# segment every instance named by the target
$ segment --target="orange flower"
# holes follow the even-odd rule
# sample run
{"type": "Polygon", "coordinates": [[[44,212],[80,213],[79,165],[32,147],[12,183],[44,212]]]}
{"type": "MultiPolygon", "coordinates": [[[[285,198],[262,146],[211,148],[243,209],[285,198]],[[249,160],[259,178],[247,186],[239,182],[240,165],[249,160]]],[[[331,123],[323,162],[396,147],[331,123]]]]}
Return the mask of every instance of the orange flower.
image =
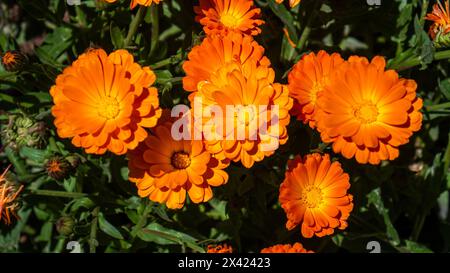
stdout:
{"type": "Polygon", "coordinates": [[[281,244],[275,245],[271,247],[265,248],[261,250],[261,253],[315,253],[312,251],[304,249],[303,245],[302,244],[297,242],[293,245],[289,244],[285,244],[283,245],[281,244]]]}
{"type": "Polygon", "coordinates": [[[346,192],[350,187],[349,178],[348,174],[344,173],[339,162],[330,162],[329,155],[321,155],[316,153],[305,156],[303,159],[299,156],[288,162],[288,168],[285,179],[281,185],[279,199],[282,207],[286,213],[288,220],[286,224],[286,229],[291,230],[300,224],[301,228],[301,232],[304,237],[310,238],[314,235],[321,237],[327,235],[333,234],[335,228],[344,229],[347,227],[347,220],[353,208],[353,197],[346,192]]]}
{"type": "Polygon", "coordinates": [[[19,219],[17,212],[19,208],[19,204],[17,200],[16,200],[23,188],[23,184],[19,187],[13,183],[6,179],[6,174],[9,170],[10,166],[0,175],[0,221],[3,220],[6,225],[11,224],[11,216],[16,217],[14,218],[19,219]]]}
{"type": "Polygon", "coordinates": [[[204,26],[203,29],[207,35],[216,34],[225,35],[231,32],[236,32],[248,35],[257,35],[262,32],[258,26],[262,25],[264,21],[259,19],[260,13],[260,9],[254,7],[253,0],[200,0],[199,5],[194,7],[194,10],[197,15],[194,19],[204,26]]]}
{"type": "Polygon", "coordinates": [[[330,81],[330,76],[344,61],[339,54],[335,53],[331,55],[322,50],[317,53],[311,53],[303,56],[299,62],[292,69],[288,76],[290,94],[297,102],[293,111],[297,116],[301,120],[305,123],[309,123],[311,128],[315,128],[316,124],[317,102],[317,98],[324,88],[330,81]]]}
{"type": "Polygon", "coordinates": [[[194,104],[194,116],[196,112],[195,99],[201,100],[203,110],[207,112],[208,107],[216,107],[220,109],[224,116],[220,124],[215,124],[210,127],[206,126],[215,118],[203,118],[203,132],[213,133],[210,138],[205,137],[207,150],[222,159],[227,158],[236,162],[240,161],[247,168],[252,167],[255,162],[263,161],[264,157],[272,155],[277,148],[279,144],[285,144],[288,137],[286,128],[290,120],[289,111],[292,106],[292,99],[288,98],[288,87],[274,82],[274,70],[264,66],[258,66],[254,60],[241,67],[235,64],[223,67],[208,80],[200,83],[198,91],[193,98],[194,104]],[[261,126],[265,126],[267,130],[261,130],[261,126]],[[279,113],[274,112],[277,106],[279,113]],[[278,122],[274,120],[276,114],[278,122]],[[231,123],[235,126],[226,126],[231,123]],[[236,109],[229,108],[234,105],[236,109]]]}
{"type": "MultiPolygon", "coordinates": [[[[291,8],[295,7],[296,6],[299,4],[300,4],[301,0],[289,0],[289,4],[291,8]]],[[[283,2],[285,0],[277,0],[275,1],[279,4],[283,2]]]]}
{"type": "Polygon", "coordinates": [[[226,244],[220,245],[220,244],[218,245],[208,245],[207,248],[207,253],[232,253],[233,251],[232,247],[226,244]]]}
{"type": "Polygon", "coordinates": [[[333,74],[328,85],[317,101],[321,110],[318,116],[318,129],[322,134],[323,142],[333,142],[333,150],[347,158],[355,157],[359,163],[379,164],[381,160],[392,160],[398,157],[399,153],[398,147],[408,142],[413,133],[421,129],[422,115],[419,111],[422,107],[422,100],[416,96],[416,81],[399,78],[397,72],[390,70],[385,71],[386,64],[383,57],[375,57],[370,64],[366,58],[356,57],[351,57],[346,65],[333,74]]]}
{"type": "Polygon", "coordinates": [[[54,103],[52,110],[58,135],[63,138],[72,138],[72,142],[75,146],[85,148],[86,153],[103,154],[108,150],[116,154],[125,154],[128,149],[133,149],[148,136],[145,129],[155,126],[161,114],[159,105],[157,89],[151,86],[156,78],[153,72],[147,67],[142,67],[133,61],[133,56],[125,50],[117,50],[108,56],[103,49],[92,49],[82,55],[69,67],[64,70],[62,74],[57,77],[56,83],[50,90],[54,103]]]}
{"type": "Polygon", "coordinates": [[[21,70],[27,61],[28,59],[26,55],[19,51],[14,50],[12,51],[6,51],[1,57],[1,62],[6,71],[13,72],[15,72],[21,70]]]}
{"type": "Polygon", "coordinates": [[[435,39],[437,35],[444,35],[450,33],[450,4],[448,0],[445,3],[445,9],[440,0],[436,1],[438,3],[433,5],[433,11],[424,18],[430,21],[434,21],[430,28],[429,33],[433,40],[435,39]]]}
{"type": "MultiPolygon", "coordinates": [[[[146,6],[150,6],[153,3],[158,4],[163,0],[131,0],[130,6],[131,8],[132,9],[136,7],[138,5],[146,6]]],[[[118,0],[103,0],[109,3],[113,3],[117,1],[118,0]]]]}
{"type": "Polygon", "coordinates": [[[211,186],[216,187],[225,184],[228,179],[228,175],[223,169],[230,163],[226,160],[221,161],[215,158],[208,152],[205,149],[202,141],[190,141],[186,140],[176,141],[172,138],[171,132],[172,122],[171,120],[159,124],[154,130],[152,134],[133,151],[128,151],[129,165],[129,180],[136,183],[138,190],[139,197],[147,197],[154,202],[165,203],[169,209],[178,209],[183,207],[186,197],[186,192],[194,203],[206,202],[211,199],[213,195],[211,186]]]}
{"type": "Polygon", "coordinates": [[[258,65],[268,67],[270,66],[270,62],[268,58],[264,56],[264,48],[250,37],[239,34],[230,34],[223,38],[216,36],[209,36],[204,39],[201,44],[194,47],[188,55],[188,60],[182,65],[186,75],[183,79],[183,88],[187,91],[191,92],[197,90],[197,86],[200,81],[204,81],[209,79],[211,75],[218,71],[222,66],[232,63],[244,64],[250,60],[256,61],[258,65]]]}

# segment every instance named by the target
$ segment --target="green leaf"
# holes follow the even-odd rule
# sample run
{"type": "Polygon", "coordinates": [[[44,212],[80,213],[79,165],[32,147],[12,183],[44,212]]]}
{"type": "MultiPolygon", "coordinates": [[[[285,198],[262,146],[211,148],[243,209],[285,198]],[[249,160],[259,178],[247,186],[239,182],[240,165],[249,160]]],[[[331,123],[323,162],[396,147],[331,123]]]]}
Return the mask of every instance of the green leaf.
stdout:
{"type": "Polygon", "coordinates": [[[119,27],[113,22],[111,22],[110,27],[110,32],[111,40],[115,48],[118,49],[123,48],[124,42],[124,36],[119,27]]]}
{"type": "Polygon", "coordinates": [[[287,9],[284,5],[282,5],[278,4],[273,1],[269,0],[268,3],[270,8],[273,12],[283,23],[286,27],[288,31],[290,37],[292,41],[296,44],[298,43],[298,35],[295,27],[293,23],[295,21],[292,15],[287,9]]]}
{"type": "Polygon", "coordinates": [[[448,78],[446,79],[441,81],[439,85],[439,88],[441,92],[447,100],[450,100],[450,78],[448,78]]]}
{"type": "Polygon", "coordinates": [[[418,243],[412,241],[406,240],[405,239],[406,244],[406,248],[412,253],[434,253],[430,249],[418,243]]]}
{"type": "Polygon", "coordinates": [[[107,221],[102,212],[99,212],[98,216],[99,224],[100,229],[105,233],[114,238],[119,239],[124,239],[122,235],[119,230],[112,225],[112,224],[107,221]]]}
{"type": "Polygon", "coordinates": [[[382,215],[386,226],[388,236],[394,245],[399,245],[400,243],[400,238],[395,228],[392,223],[389,215],[389,211],[385,206],[382,199],[381,195],[381,191],[380,188],[377,188],[373,190],[368,194],[368,205],[373,204],[380,215],[382,215]]]}
{"type": "Polygon", "coordinates": [[[46,151],[37,149],[31,147],[23,146],[20,150],[20,154],[21,156],[29,159],[37,163],[42,163],[44,162],[47,155],[46,151]]]}

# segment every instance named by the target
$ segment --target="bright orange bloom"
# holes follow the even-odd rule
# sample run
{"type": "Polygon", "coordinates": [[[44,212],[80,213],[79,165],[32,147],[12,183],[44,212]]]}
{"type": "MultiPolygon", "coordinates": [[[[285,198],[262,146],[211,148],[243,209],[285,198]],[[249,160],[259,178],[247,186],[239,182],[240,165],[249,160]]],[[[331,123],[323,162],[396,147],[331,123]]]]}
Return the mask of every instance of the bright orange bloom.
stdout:
{"type": "Polygon", "coordinates": [[[318,103],[321,110],[318,116],[317,126],[322,135],[323,142],[333,142],[333,150],[347,158],[355,157],[359,163],[379,164],[383,160],[392,160],[398,157],[399,153],[398,147],[408,142],[413,133],[421,129],[422,115],[419,111],[422,107],[422,100],[416,96],[417,85],[415,81],[399,78],[398,73],[392,70],[385,71],[386,64],[383,57],[375,57],[370,63],[366,58],[356,57],[351,57],[346,65],[342,66],[337,72],[332,74],[329,84],[319,98],[318,103]]]}
{"type": "Polygon", "coordinates": [[[440,34],[444,35],[450,33],[450,5],[449,0],[445,1],[445,9],[444,7],[440,1],[440,0],[436,1],[438,3],[433,5],[433,11],[426,16],[425,19],[432,21],[433,21],[433,23],[430,28],[429,33],[433,40],[434,39],[435,39],[438,34],[440,34]]]}
{"type": "Polygon", "coordinates": [[[156,78],[153,72],[147,67],[142,67],[133,61],[133,56],[125,50],[117,50],[108,56],[103,49],[93,49],[81,55],[71,66],[67,68],[56,78],[56,83],[50,90],[54,103],[52,110],[58,135],[63,138],[72,138],[72,142],[75,146],[85,148],[86,153],[103,154],[108,150],[118,155],[126,153],[128,149],[133,149],[148,136],[145,129],[155,126],[161,114],[159,105],[157,89],[151,86],[156,78]]]}
{"type": "Polygon", "coordinates": [[[288,162],[288,169],[284,180],[280,187],[279,201],[287,216],[286,229],[291,230],[300,224],[301,228],[301,232],[304,237],[310,238],[314,235],[320,237],[333,234],[335,229],[345,229],[347,226],[347,220],[353,208],[353,197],[346,192],[350,187],[349,178],[348,174],[344,173],[339,162],[331,162],[328,154],[322,155],[316,153],[305,156],[303,159],[298,156],[288,162]]]}
{"type": "Polygon", "coordinates": [[[218,245],[208,245],[207,248],[207,253],[232,253],[233,251],[232,247],[226,244],[220,245],[220,244],[218,245]]]}
{"type": "Polygon", "coordinates": [[[6,179],[6,174],[9,170],[10,166],[0,175],[0,221],[4,220],[4,223],[8,225],[12,223],[11,222],[12,216],[18,219],[17,211],[19,208],[19,204],[17,200],[16,200],[23,188],[23,184],[19,187],[6,179]]]}
{"type": "MultiPolygon", "coordinates": [[[[300,4],[301,0],[289,0],[289,4],[291,8],[295,7],[296,6],[299,4],[300,4]]],[[[283,2],[285,0],[277,0],[275,1],[279,4],[283,2]]]]}
{"type": "Polygon", "coordinates": [[[313,251],[307,250],[304,248],[302,244],[297,242],[293,245],[289,244],[280,244],[265,248],[261,250],[261,253],[314,253],[313,251]]]}
{"type": "Polygon", "coordinates": [[[264,157],[272,155],[279,145],[285,144],[288,137],[286,128],[290,120],[289,111],[292,106],[292,100],[288,95],[288,87],[274,82],[274,70],[264,66],[257,66],[254,61],[242,66],[233,64],[223,67],[208,80],[199,84],[199,91],[195,93],[194,102],[194,116],[196,112],[195,100],[199,99],[205,112],[210,107],[215,107],[220,109],[224,116],[220,123],[210,127],[206,126],[213,121],[213,117],[203,119],[203,133],[212,133],[210,138],[205,137],[207,150],[222,159],[227,158],[236,162],[240,161],[246,168],[252,167],[255,162],[263,161],[264,157]],[[278,122],[273,118],[277,116],[278,122]],[[263,125],[267,130],[261,129],[263,125]],[[235,105],[235,109],[229,108],[235,105]]]}
{"type": "Polygon", "coordinates": [[[202,140],[194,141],[183,140],[175,141],[172,137],[171,133],[172,121],[161,122],[154,130],[152,134],[134,150],[128,152],[129,164],[129,180],[135,183],[138,189],[139,196],[146,197],[155,202],[164,203],[171,209],[183,208],[187,194],[194,203],[207,202],[213,197],[211,186],[216,187],[225,184],[228,179],[228,175],[223,169],[228,166],[229,161],[225,160],[221,161],[213,157],[210,153],[205,150],[202,140]]]}
{"type": "Polygon", "coordinates": [[[250,37],[239,34],[230,34],[223,38],[216,36],[209,36],[204,39],[201,44],[194,47],[188,55],[188,60],[182,65],[186,75],[183,79],[183,88],[190,92],[197,91],[197,87],[198,83],[209,79],[211,75],[218,71],[222,66],[232,63],[237,63],[242,65],[251,60],[256,61],[259,66],[270,67],[270,62],[268,58],[264,56],[264,48],[250,37]]]}
{"type": "MultiPolygon", "coordinates": [[[[153,3],[158,4],[163,0],[131,0],[130,6],[131,8],[132,9],[136,7],[138,5],[146,6],[150,6],[153,3]]],[[[109,3],[113,3],[117,1],[118,0],[103,0],[109,3]]]]}
{"type": "Polygon", "coordinates": [[[199,0],[199,6],[194,6],[194,10],[197,15],[194,19],[204,26],[203,29],[207,35],[216,34],[223,36],[231,32],[236,32],[248,35],[257,35],[262,32],[258,26],[264,24],[264,21],[259,19],[260,15],[260,9],[254,7],[253,0],[199,0]]]}
{"type": "Polygon", "coordinates": [[[324,89],[324,88],[330,81],[330,76],[344,61],[339,54],[335,53],[330,55],[326,52],[322,50],[317,53],[311,53],[303,56],[299,62],[295,64],[288,76],[290,94],[296,101],[295,107],[293,113],[297,114],[297,117],[305,123],[309,123],[311,128],[315,128],[316,124],[317,102],[317,98],[324,89]]]}

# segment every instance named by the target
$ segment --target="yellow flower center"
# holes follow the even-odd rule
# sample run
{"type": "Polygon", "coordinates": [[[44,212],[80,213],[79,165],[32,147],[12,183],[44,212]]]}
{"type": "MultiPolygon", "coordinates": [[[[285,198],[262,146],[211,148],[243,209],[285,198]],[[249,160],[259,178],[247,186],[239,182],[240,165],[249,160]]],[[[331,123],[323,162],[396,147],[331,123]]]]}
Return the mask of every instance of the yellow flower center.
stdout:
{"type": "Polygon", "coordinates": [[[100,103],[98,107],[98,114],[102,117],[106,118],[107,119],[113,119],[117,117],[120,112],[120,107],[119,103],[116,98],[108,97],[104,97],[100,103]]]}
{"type": "Polygon", "coordinates": [[[362,104],[358,105],[353,109],[353,113],[357,120],[359,120],[361,123],[368,124],[376,121],[379,113],[377,106],[370,102],[367,102],[362,104]]]}
{"type": "Polygon", "coordinates": [[[185,169],[190,166],[191,162],[190,156],[188,153],[184,152],[176,152],[172,155],[171,160],[171,164],[177,169],[185,169]]]}
{"type": "Polygon", "coordinates": [[[239,27],[240,21],[241,21],[239,17],[234,16],[234,15],[229,13],[225,13],[220,16],[220,22],[225,26],[231,28],[236,28],[238,25],[239,27]]]}
{"type": "Polygon", "coordinates": [[[304,204],[309,208],[315,208],[319,207],[323,200],[322,191],[319,187],[315,186],[306,186],[302,193],[301,199],[304,204]]]}

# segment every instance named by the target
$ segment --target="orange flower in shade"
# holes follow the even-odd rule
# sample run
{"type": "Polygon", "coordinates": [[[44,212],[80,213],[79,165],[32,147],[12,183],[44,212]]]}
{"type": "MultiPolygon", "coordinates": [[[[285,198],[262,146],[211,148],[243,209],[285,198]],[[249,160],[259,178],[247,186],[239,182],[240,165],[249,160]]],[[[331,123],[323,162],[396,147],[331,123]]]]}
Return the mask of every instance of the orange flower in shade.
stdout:
{"type": "Polygon", "coordinates": [[[264,21],[259,19],[260,15],[260,9],[254,7],[253,0],[199,0],[199,6],[194,6],[194,10],[197,15],[194,19],[204,26],[203,29],[207,35],[216,34],[225,35],[231,32],[236,32],[248,35],[257,35],[262,32],[258,26],[262,25],[264,21]]]}
{"type": "Polygon", "coordinates": [[[207,253],[232,253],[233,251],[232,247],[226,244],[221,244],[223,245],[208,245],[207,248],[207,253]]]}
{"type": "Polygon", "coordinates": [[[274,82],[274,70],[264,66],[258,66],[254,61],[242,66],[232,64],[224,67],[212,76],[209,81],[199,83],[199,91],[195,93],[193,109],[194,115],[196,115],[196,99],[200,100],[203,110],[213,107],[219,108],[223,114],[224,118],[219,124],[214,123],[211,127],[206,126],[215,118],[203,118],[203,132],[212,133],[210,138],[205,137],[206,149],[221,159],[227,158],[236,162],[240,161],[246,168],[252,167],[255,162],[263,161],[264,157],[272,155],[279,145],[285,144],[288,138],[286,126],[290,123],[289,111],[292,106],[292,99],[288,97],[288,87],[274,82]],[[236,107],[235,111],[229,109],[230,105],[236,107]],[[279,112],[275,113],[277,107],[279,112]],[[260,128],[265,126],[266,130],[260,128]],[[274,119],[275,115],[278,120],[274,119]]]}
{"type": "Polygon", "coordinates": [[[329,155],[321,155],[316,153],[305,156],[303,159],[298,156],[288,162],[288,169],[284,180],[280,187],[279,201],[287,216],[286,229],[291,230],[300,224],[301,228],[301,232],[304,237],[310,238],[314,235],[320,237],[333,234],[335,228],[344,229],[347,227],[347,220],[353,208],[352,196],[346,192],[350,187],[349,178],[348,174],[344,173],[339,162],[331,162],[329,155]]]}
{"type": "MultiPolygon", "coordinates": [[[[130,6],[131,8],[132,9],[136,7],[138,5],[146,6],[150,6],[153,3],[158,4],[163,0],[131,0],[130,6]]],[[[109,3],[113,3],[117,1],[118,0],[103,0],[109,3]]]]}
{"type": "Polygon", "coordinates": [[[293,245],[289,244],[281,244],[272,246],[261,250],[261,253],[315,253],[312,251],[304,249],[303,245],[302,244],[297,242],[293,245]]]}
{"type": "Polygon", "coordinates": [[[108,150],[118,155],[125,154],[127,150],[136,148],[139,142],[143,141],[147,136],[146,128],[154,127],[161,114],[159,105],[157,89],[151,86],[156,78],[153,72],[147,67],[142,67],[133,61],[133,56],[125,50],[117,50],[108,56],[103,49],[92,49],[82,55],[69,67],[64,70],[62,74],[57,77],[55,85],[51,88],[50,93],[53,98],[54,105],[52,110],[58,135],[63,138],[72,138],[72,142],[75,146],[84,148],[87,153],[102,154],[108,150]]]}
{"type": "Polygon", "coordinates": [[[19,202],[16,200],[23,188],[23,184],[19,187],[15,184],[6,179],[6,175],[10,167],[10,165],[0,176],[0,221],[2,221],[8,225],[12,223],[12,217],[19,218],[17,214],[17,210],[19,209],[19,202]]]}
{"type": "Polygon", "coordinates": [[[182,65],[186,75],[183,79],[183,88],[190,92],[197,91],[197,87],[198,83],[209,79],[212,74],[216,72],[225,65],[232,63],[244,64],[251,60],[256,61],[259,66],[270,67],[270,62],[268,58],[264,56],[264,48],[250,37],[239,34],[230,34],[225,37],[209,36],[204,39],[201,44],[194,47],[188,55],[188,60],[182,65]]]}
{"type": "Polygon", "coordinates": [[[153,134],[148,136],[135,150],[128,152],[129,164],[129,180],[135,183],[138,189],[139,196],[146,197],[155,202],[164,203],[171,209],[183,208],[187,194],[194,203],[206,202],[211,199],[213,195],[211,186],[216,187],[225,184],[228,179],[228,175],[223,169],[228,166],[229,161],[225,160],[220,161],[207,152],[202,141],[190,141],[186,140],[176,141],[172,138],[171,132],[172,122],[169,118],[167,122],[162,122],[153,130],[153,134]]]}
{"type": "MultiPolygon", "coordinates": [[[[291,8],[292,8],[298,5],[299,3],[300,5],[301,0],[289,0],[289,4],[291,8]]],[[[285,0],[275,0],[279,5],[281,3],[285,0]]]]}
{"type": "Polygon", "coordinates": [[[309,123],[311,128],[315,128],[316,124],[317,102],[317,98],[324,89],[324,88],[330,81],[330,76],[344,61],[339,54],[335,53],[330,55],[324,51],[320,51],[316,54],[312,53],[303,56],[299,62],[295,64],[288,76],[289,88],[290,95],[296,100],[292,113],[294,115],[305,123],[309,123]]]}
{"type": "Polygon", "coordinates": [[[14,50],[12,51],[7,51],[2,55],[0,56],[1,58],[1,62],[6,71],[13,72],[15,72],[21,70],[26,63],[28,59],[26,55],[19,51],[14,50]]]}
{"type": "Polygon", "coordinates": [[[442,4],[440,0],[436,1],[438,3],[433,5],[433,9],[431,13],[427,14],[426,19],[433,22],[430,28],[429,33],[433,40],[438,35],[444,35],[450,33],[450,4],[448,0],[445,3],[445,8],[442,4]]]}
{"type": "Polygon", "coordinates": [[[398,157],[399,153],[398,147],[408,142],[413,133],[421,129],[422,115],[419,111],[422,107],[422,100],[416,96],[416,81],[399,78],[397,72],[390,70],[385,71],[386,64],[383,57],[375,57],[370,63],[366,58],[356,57],[351,57],[346,65],[332,75],[330,82],[318,100],[321,111],[318,115],[318,128],[321,133],[323,142],[333,142],[333,150],[347,158],[355,157],[359,163],[379,164],[383,160],[392,160],[398,157]]]}

